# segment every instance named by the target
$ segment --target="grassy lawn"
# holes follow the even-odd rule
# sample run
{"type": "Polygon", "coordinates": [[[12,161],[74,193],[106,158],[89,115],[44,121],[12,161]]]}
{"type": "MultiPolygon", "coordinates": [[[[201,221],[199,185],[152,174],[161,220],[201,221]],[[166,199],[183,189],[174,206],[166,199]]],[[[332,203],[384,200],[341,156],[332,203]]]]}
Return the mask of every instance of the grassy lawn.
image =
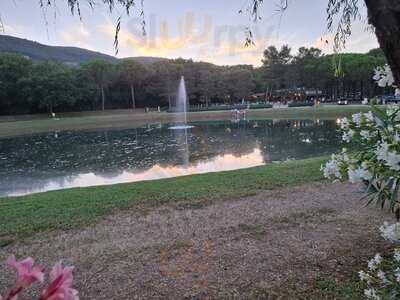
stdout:
{"type": "MultiPolygon", "coordinates": [[[[57,120],[49,119],[38,119],[2,122],[0,117],[0,138],[10,136],[35,133],[52,131],[65,130],[107,128],[128,128],[140,126],[150,123],[160,123],[173,122],[174,118],[174,114],[168,113],[133,113],[129,110],[123,111],[119,110],[114,113],[111,111],[88,114],[82,113],[76,113],[74,117],[61,117],[57,120]]],[[[258,119],[264,118],[283,119],[313,119],[317,118],[330,119],[335,119],[339,117],[348,116],[357,112],[370,110],[368,106],[332,106],[324,106],[317,108],[310,107],[250,110],[247,118],[258,119]]],[[[189,121],[217,120],[229,120],[231,116],[230,111],[213,111],[211,112],[203,112],[189,113],[188,116],[189,121]]]]}
{"type": "Polygon", "coordinates": [[[192,208],[201,207],[212,202],[239,198],[256,194],[259,190],[267,190],[280,187],[298,185],[323,180],[322,175],[319,169],[325,158],[315,158],[304,160],[294,161],[247,169],[232,171],[189,176],[177,178],[115,185],[73,189],[49,192],[14,198],[0,198],[0,244],[4,245],[16,239],[32,235],[39,232],[57,230],[66,230],[81,227],[93,223],[101,217],[122,210],[145,210],[165,204],[172,204],[179,208],[192,207],[192,208]]]}

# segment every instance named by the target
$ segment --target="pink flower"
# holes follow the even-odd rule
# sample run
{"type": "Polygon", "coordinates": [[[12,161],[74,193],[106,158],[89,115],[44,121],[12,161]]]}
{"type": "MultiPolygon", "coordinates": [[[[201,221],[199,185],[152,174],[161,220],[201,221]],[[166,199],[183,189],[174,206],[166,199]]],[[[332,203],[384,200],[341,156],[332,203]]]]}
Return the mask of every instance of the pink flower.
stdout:
{"type": "Polygon", "coordinates": [[[35,261],[30,257],[20,261],[16,261],[15,255],[11,255],[6,261],[7,265],[17,270],[17,274],[16,287],[24,288],[30,286],[34,283],[38,281],[39,282],[43,282],[44,278],[43,268],[37,267],[33,267],[35,261]]]}
{"type": "Polygon", "coordinates": [[[55,265],[50,273],[50,284],[48,288],[44,290],[41,296],[40,300],[79,300],[78,293],[76,290],[71,287],[72,286],[73,276],[72,272],[74,268],[72,267],[67,267],[63,268],[62,263],[60,262],[55,265]]]}

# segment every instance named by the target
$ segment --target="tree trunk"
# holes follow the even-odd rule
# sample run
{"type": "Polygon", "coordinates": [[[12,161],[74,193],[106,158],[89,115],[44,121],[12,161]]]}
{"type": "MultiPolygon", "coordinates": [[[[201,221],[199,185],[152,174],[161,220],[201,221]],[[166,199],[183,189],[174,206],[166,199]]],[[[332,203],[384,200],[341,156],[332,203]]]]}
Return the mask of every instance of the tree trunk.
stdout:
{"type": "Polygon", "coordinates": [[[104,88],[102,85],[101,89],[102,103],[102,109],[104,112],[105,108],[105,97],[104,88]]]}
{"type": "Polygon", "coordinates": [[[393,73],[395,79],[396,85],[400,86],[400,5],[399,1],[391,0],[364,0],[368,9],[368,13],[369,23],[375,27],[375,31],[379,44],[385,55],[393,73]]]}
{"type": "Polygon", "coordinates": [[[134,110],[136,109],[135,94],[134,86],[132,84],[130,87],[131,91],[132,107],[133,111],[134,110]]]}
{"type": "Polygon", "coordinates": [[[362,79],[360,82],[360,97],[362,101],[364,98],[364,83],[362,79]]]}

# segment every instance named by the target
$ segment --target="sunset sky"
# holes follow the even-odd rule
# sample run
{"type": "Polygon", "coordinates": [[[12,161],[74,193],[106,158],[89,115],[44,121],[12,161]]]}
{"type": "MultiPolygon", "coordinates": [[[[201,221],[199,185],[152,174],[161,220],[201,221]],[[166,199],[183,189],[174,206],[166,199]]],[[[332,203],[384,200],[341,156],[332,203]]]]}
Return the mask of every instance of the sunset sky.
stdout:
{"type": "MultiPolygon", "coordinates": [[[[250,64],[259,65],[263,50],[267,46],[288,44],[295,50],[301,46],[318,46],[326,53],[332,52],[332,44],[326,45],[323,41],[332,39],[332,34],[326,31],[326,0],[290,0],[288,10],[283,14],[279,13],[273,0],[266,1],[261,10],[263,19],[256,24],[251,23],[247,15],[239,15],[238,11],[246,7],[246,0],[188,0],[184,1],[170,0],[145,0],[146,36],[142,35],[139,15],[135,10],[130,17],[124,16],[120,40],[120,51],[117,57],[138,56],[159,56],[171,58],[183,57],[212,62],[218,64],[250,64]],[[244,37],[245,27],[251,25],[255,34],[255,47],[244,48],[244,37]]],[[[83,21],[81,22],[77,16],[71,16],[64,0],[57,0],[57,8],[45,12],[39,8],[38,0],[2,0],[0,4],[0,13],[5,29],[6,34],[37,41],[45,44],[81,47],[114,55],[113,40],[116,20],[120,12],[110,15],[106,9],[97,8],[93,11],[87,7],[82,7],[83,21]]],[[[366,29],[365,22],[356,22],[354,28],[354,33],[347,46],[347,51],[358,52],[365,52],[377,46],[375,36],[366,29]]]]}

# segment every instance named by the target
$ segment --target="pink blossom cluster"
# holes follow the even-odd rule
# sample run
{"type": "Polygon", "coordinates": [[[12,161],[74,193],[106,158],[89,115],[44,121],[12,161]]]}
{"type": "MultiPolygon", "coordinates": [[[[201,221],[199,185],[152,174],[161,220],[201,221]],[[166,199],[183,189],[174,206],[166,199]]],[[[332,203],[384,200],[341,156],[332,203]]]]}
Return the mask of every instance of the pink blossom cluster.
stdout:
{"type": "MultiPolygon", "coordinates": [[[[43,283],[45,278],[44,268],[34,266],[34,260],[30,257],[20,261],[16,260],[15,256],[10,256],[6,262],[7,266],[16,270],[17,275],[15,285],[8,291],[4,297],[0,296],[0,300],[17,300],[21,292],[27,288],[31,287],[35,283],[43,283]]],[[[60,261],[52,269],[49,274],[49,282],[46,288],[42,291],[38,300],[79,300],[78,291],[72,288],[73,276],[73,267],[64,267],[60,261]]]]}

